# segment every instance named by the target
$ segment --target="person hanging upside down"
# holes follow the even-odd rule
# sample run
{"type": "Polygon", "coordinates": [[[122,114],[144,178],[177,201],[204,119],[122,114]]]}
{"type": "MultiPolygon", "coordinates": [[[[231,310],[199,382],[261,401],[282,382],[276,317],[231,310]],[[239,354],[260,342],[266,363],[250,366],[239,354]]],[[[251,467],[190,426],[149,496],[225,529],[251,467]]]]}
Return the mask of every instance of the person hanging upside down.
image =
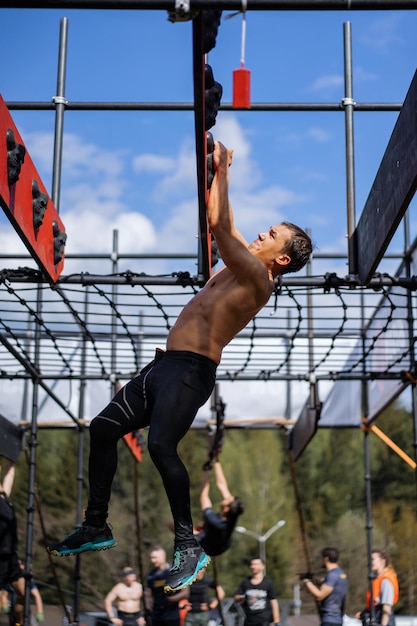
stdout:
{"type": "Polygon", "coordinates": [[[229,490],[228,484],[221,465],[218,459],[204,465],[204,475],[202,487],[200,494],[200,503],[204,521],[202,528],[196,527],[195,532],[195,536],[206,553],[210,556],[217,556],[223,553],[231,546],[232,534],[239,516],[243,513],[244,509],[242,501],[238,497],[234,497],[229,490]],[[213,468],[217,487],[222,497],[219,513],[215,513],[212,507],[212,502],[210,496],[210,490],[211,468],[213,468]]]}
{"type": "Polygon", "coordinates": [[[166,591],[176,591],[191,584],[210,559],[193,535],[188,473],[177,452],[178,443],[188,431],[199,409],[211,395],[223,349],[253,318],[268,301],[275,288],[274,277],[300,270],[311,257],[312,244],[308,235],[298,227],[288,222],[269,227],[249,245],[235,227],[228,192],[232,152],[216,141],[213,156],[215,172],[207,205],[208,222],[224,264],[184,308],[168,334],[165,351],[157,349],[155,359],[121,389],[106,408],[92,420],[90,427],[89,496],[83,525],[60,542],[50,545],[47,550],[53,555],[69,555],[91,550],[110,548],[115,545],[110,526],[106,523],[113,479],[117,465],[117,444],[119,439],[131,431],[149,427],[148,442],[149,453],[162,478],[174,521],[174,552],[172,566],[165,584],[166,591]]]}

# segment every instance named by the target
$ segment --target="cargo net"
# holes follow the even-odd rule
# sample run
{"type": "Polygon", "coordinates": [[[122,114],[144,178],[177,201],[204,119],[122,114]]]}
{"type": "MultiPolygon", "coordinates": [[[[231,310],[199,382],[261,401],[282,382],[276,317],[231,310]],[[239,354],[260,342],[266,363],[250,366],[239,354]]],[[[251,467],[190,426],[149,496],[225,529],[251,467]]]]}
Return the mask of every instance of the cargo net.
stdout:
{"type": "MultiPolygon", "coordinates": [[[[177,276],[178,284],[132,284],[132,275],[124,273],[102,278],[103,283],[117,280],[117,284],[81,284],[66,284],[65,279],[55,286],[36,281],[36,272],[27,276],[24,282],[16,282],[17,270],[3,270],[0,274],[0,377],[14,378],[34,373],[42,377],[124,380],[133,376],[152,358],[156,346],[164,348],[167,335],[183,307],[198,291],[198,287],[177,276]]],[[[385,276],[373,288],[350,285],[332,275],[318,278],[318,286],[288,283],[282,281],[268,303],[247,327],[225,348],[217,376],[218,380],[309,380],[313,374],[318,379],[377,377],[400,378],[413,364],[415,295],[412,289],[398,286],[395,280],[385,276]]]]}

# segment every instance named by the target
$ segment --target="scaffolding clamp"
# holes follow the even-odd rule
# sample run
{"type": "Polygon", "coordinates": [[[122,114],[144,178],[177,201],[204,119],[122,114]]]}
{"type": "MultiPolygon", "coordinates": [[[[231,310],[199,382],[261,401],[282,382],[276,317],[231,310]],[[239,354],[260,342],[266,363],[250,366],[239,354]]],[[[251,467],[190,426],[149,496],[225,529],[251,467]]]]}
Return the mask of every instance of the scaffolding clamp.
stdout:
{"type": "Polygon", "coordinates": [[[354,106],[356,105],[356,101],[352,98],[348,97],[345,97],[341,99],[341,101],[342,107],[346,108],[348,106],[354,106]]]}
{"type": "Polygon", "coordinates": [[[168,20],[171,22],[182,22],[191,20],[196,16],[195,12],[191,12],[190,4],[190,0],[175,0],[175,11],[168,11],[168,20]]]}
{"type": "Polygon", "coordinates": [[[68,105],[69,102],[65,97],[61,96],[53,96],[52,98],[52,102],[55,104],[63,104],[64,106],[68,105]]]}

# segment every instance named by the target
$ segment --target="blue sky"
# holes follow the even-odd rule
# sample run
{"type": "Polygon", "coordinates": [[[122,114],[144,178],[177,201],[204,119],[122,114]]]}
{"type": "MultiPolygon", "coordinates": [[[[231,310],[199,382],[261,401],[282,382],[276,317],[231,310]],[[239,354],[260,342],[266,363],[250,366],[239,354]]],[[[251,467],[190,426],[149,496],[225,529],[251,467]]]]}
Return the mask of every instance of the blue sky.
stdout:
{"type": "MultiPolygon", "coordinates": [[[[68,112],[65,117],[65,140],[60,213],[68,231],[67,252],[109,251],[113,227],[119,228],[123,252],[194,251],[197,223],[193,112],[138,112],[68,112]]],[[[192,101],[192,23],[170,23],[164,11],[21,10],[1,9],[0,50],[4,63],[0,91],[6,101],[50,101],[56,91],[57,59],[60,18],[66,16],[69,22],[66,98],[72,101],[192,101]]],[[[231,197],[237,224],[249,241],[271,224],[287,219],[310,229],[320,252],[346,252],[346,215],[344,145],[344,116],[340,112],[219,112],[213,136],[235,150],[231,186],[231,197]]],[[[246,65],[251,71],[252,102],[339,102],[343,96],[343,22],[352,22],[354,94],[356,102],[402,102],[415,71],[417,15],[415,11],[247,12],[246,65]]],[[[362,113],[355,114],[356,182],[356,207],[358,220],[398,113],[362,113]]],[[[51,188],[53,112],[11,112],[47,188],[51,188]]],[[[226,20],[224,11],[216,46],[208,57],[216,78],[224,87],[223,103],[232,100],[232,73],[240,62],[241,16],[226,20]]],[[[2,249],[18,245],[5,224],[1,241],[2,249]]]]}
{"type": "MultiPolygon", "coordinates": [[[[60,213],[68,234],[67,253],[111,252],[113,228],[119,229],[120,252],[196,252],[197,214],[194,133],[194,120],[192,111],[84,112],[70,111],[66,114],[60,213]]],[[[66,97],[69,101],[191,102],[193,98],[192,71],[192,23],[170,23],[164,11],[121,11],[0,9],[0,53],[2,60],[0,91],[5,101],[50,101],[56,92],[59,27],[62,16],[69,19],[66,97]]],[[[345,131],[343,113],[220,111],[212,135],[234,150],[230,193],[237,226],[249,241],[271,225],[286,219],[310,229],[319,252],[346,253],[345,131]]],[[[343,23],[351,21],[355,101],[402,103],[415,71],[417,59],[417,11],[395,11],[247,12],[246,65],[251,71],[252,102],[340,102],[344,95],[343,23]]],[[[355,139],[356,211],[358,221],[398,114],[391,112],[357,112],[354,117],[355,139]]],[[[54,112],[12,111],[13,117],[47,189],[51,190],[54,112]]],[[[232,74],[240,62],[242,18],[225,19],[227,11],[223,13],[216,46],[207,59],[224,90],[223,103],[232,100],[232,74]]],[[[0,216],[0,250],[19,253],[23,248],[5,217],[0,216]]],[[[127,267],[151,273],[188,269],[186,262],[175,260],[127,267]]],[[[63,272],[84,271],[111,272],[110,266],[68,260],[63,272]]],[[[345,261],[317,261],[313,266],[314,275],[336,270],[342,276],[348,272],[345,261]]],[[[398,262],[384,261],[378,269],[393,272],[398,262]]],[[[411,207],[411,238],[415,238],[417,223],[411,207]]],[[[396,238],[390,251],[401,251],[401,237],[396,238]]]]}

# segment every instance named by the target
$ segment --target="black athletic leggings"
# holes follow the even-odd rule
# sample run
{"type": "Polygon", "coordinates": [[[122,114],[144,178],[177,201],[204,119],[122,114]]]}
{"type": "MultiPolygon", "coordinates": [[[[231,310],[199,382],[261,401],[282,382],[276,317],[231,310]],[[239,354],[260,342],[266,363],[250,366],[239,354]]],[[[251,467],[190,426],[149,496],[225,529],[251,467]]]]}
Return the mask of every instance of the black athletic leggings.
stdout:
{"type": "Polygon", "coordinates": [[[188,472],[177,453],[177,445],[189,429],[198,410],[209,398],[215,383],[216,363],[206,357],[187,351],[168,351],[162,353],[135,378],[119,391],[107,407],[90,424],[89,497],[85,520],[93,518],[101,523],[106,519],[112,483],[117,466],[117,444],[119,439],[129,432],[149,426],[148,445],[149,453],[162,478],[173,516],[176,542],[193,539],[190,505],[189,482],[188,472]]]}

